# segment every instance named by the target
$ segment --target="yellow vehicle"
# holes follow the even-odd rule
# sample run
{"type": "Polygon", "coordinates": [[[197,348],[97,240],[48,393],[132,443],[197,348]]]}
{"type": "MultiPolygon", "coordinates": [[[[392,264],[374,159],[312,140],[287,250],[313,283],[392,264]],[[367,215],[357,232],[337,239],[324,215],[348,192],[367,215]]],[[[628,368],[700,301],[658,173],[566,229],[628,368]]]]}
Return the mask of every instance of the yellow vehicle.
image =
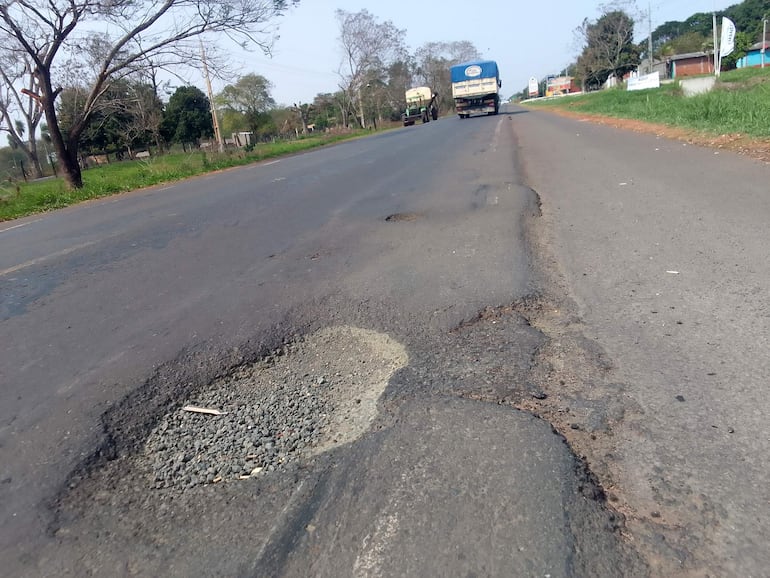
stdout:
{"type": "Polygon", "coordinates": [[[433,92],[431,88],[423,86],[409,89],[405,92],[406,105],[406,109],[402,116],[404,126],[413,126],[418,119],[425,123],[438,119],[438,109],[436,101],[437,94],[433,92]]]}

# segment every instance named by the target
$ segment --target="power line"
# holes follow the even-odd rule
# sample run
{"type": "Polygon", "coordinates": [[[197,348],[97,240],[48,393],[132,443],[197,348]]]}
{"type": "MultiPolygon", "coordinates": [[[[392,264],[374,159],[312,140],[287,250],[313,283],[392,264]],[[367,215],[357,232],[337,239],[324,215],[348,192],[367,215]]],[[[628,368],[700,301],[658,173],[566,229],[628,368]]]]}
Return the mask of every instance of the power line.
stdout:
{"type": "Polygon", "coordinates": [[[280,64],[270,60],[253,59],[255,66],[262,66],[290,72],[296,72],[306,74],[312,74],[317,76],[330,77],[337,77],[336,73],[331,71],[327,72],[323,72],[318,70],[313,70],[295,66],[294,65],[280,64]]]}

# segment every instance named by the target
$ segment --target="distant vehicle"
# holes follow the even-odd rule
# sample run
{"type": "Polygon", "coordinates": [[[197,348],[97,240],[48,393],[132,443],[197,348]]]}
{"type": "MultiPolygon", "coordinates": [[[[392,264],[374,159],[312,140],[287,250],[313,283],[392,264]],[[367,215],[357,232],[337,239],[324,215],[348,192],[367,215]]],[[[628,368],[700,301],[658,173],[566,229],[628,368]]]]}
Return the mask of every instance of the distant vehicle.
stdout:
{"type": "Polygon", "coordinates": [[[438,110],[436,100],[437,94],[433,92],[431,88],[423,86],[409,89],[405,92],[406,106],[405,112],[401,114],[404,126],[413,126],[418,119],[425,123],[438,119],[438,110]]]}
{"type": "Polygon", "coordinates": [[[490,60],[478,60],[455,65],[450,68],[452,87],[452,94],[457,112],[460,118],[466,118],[473,114],[483,114],[494,115],[498,114],[500,105],[500,90],[502,86],[497,63],[490,60]]]}

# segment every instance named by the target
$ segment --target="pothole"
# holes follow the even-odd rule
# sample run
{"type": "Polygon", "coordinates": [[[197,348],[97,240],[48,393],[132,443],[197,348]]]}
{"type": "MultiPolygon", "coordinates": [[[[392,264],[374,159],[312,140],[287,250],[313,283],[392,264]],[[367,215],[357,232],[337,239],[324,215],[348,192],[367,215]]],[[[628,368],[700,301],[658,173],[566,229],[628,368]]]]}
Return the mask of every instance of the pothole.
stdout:
{"type": "Polygon", "coordinates": [[[405,212],[400,213],[396,213],[389,215],[385,218],[385,221],[390,222],[408,222],[417,220],[421,216],[419,213],[405,212]]]}
{"type": "Polygon", "coordinates": [[[394,372],[408,364],[408,357],[404,347],[384,334],[353,327],[344,326],[324,329],[286,346],[282,354],[239,369],[226,377],[216,380],[202,392],[184,402],[181,407],[163,417],[149,435],[138,458],[138,466],[149,478],[151,486],[158,489],[173,488],[183,490],[198,486],[246,479],[280,469],[292,462],[353,441],[366,432],[377,414],[377,402],[394,372]]]}

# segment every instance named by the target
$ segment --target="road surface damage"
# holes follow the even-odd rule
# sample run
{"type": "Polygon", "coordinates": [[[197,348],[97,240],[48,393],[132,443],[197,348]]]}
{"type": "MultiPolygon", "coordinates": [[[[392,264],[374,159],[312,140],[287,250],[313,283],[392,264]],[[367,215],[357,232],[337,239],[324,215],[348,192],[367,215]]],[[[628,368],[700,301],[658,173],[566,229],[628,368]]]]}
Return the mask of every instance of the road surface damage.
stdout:
{"type": "MultiPolygon", "coordinates": [[[[519,408],[547,414],[543,407],[526,407],[543,385],[518,378],[524,363],[505,364],[489,347],[494,343],[509,349],[528,329],[521,312],[528,306],[518,305],[482,312],[476,321],[465,323],[443,336],[435,365],[423,366],[424,350],[414,360],[403,345],[384,334],[349,326],[332,327],[290,339],[269,355],[239,365],[203,387],[180,386],[155,391],[162,398],[174,390],[173,403],[156,403],[156,416],[141,426],[120,428],[129,432],[146,432],[137,444],[120,441],[120,430],[107,431],[112,444],[107,459],[95,457],[87,469],[74,476],[58,502],[56,521],[51,528],[55,541],[44,551],[36,571],[53,572],[75,567],[99,574],[117,566],[145,575],[160,572],[172,562],[179,571],[196,568],[206,547],[216,552],[240,548],[243,555],[217,564],[220,570],[260,574],[257,568],[281,568],[322,535],[324,548],[336,548],[316,528],[323,527],[326,508],[339,507],[339,491],[328,488],[349,483],[349,476],[334,479],[335,465],[358,463],[389,452],[368,447],[398,434],[419,407],[435,408],[437,417],[468,411],[462,403],[479,403],[490,408],[490,419],[509,419],[495,412],[506,411],[514,421],[519,408]],[[416,381],[426,383],[420,372],[444,374],[435,385],[421,390],[416,381]],[[184,411],[191,406],[216,412],[184,411]],[[469,358],[453,354],[464,350],[469,358]],[[237,529],[248,526],[246,535],[237,529]]],[[[574,457],[565,481],[579,499],[563,497],[567,534],[574,543],[565,575],[610,567],[622,559],[633,575],[645,575],[642,564],[621,540],[624,517],[608,506],[604,489],[583,460],[574,457]],[[614,551],[607,558],[594,548],[614,551]]],[[[441,429],[453,425],[416,418],[419,433],[404,433],[411,447],[416,437],[443,456],[441,429]]],[[[366,567],[374,560],[365,540],[351,564],[366,567]]],[[[447,465],[439,464],[430,476],[440,480],[447,465]]],[[[418,524],[399,512],[401,525],[418,524]]],[[[472,473],[493,480],[492,470],[472,473]]],[[[495,429],[497,438],[504,439],[509,433],[495,429]]],[[[491,494],[486,501],[493,508],[497,499],[491,494]]],[[[437,517],[444,504],[432,505],[437,517]]],[[[376,559],[383,564],[389,560],[385,554],[376,559]]],[[[535,344],[538,336],[527,333],[535,344]]],[[[578,422],[587,430],[589,421],[578,422]]]]}

